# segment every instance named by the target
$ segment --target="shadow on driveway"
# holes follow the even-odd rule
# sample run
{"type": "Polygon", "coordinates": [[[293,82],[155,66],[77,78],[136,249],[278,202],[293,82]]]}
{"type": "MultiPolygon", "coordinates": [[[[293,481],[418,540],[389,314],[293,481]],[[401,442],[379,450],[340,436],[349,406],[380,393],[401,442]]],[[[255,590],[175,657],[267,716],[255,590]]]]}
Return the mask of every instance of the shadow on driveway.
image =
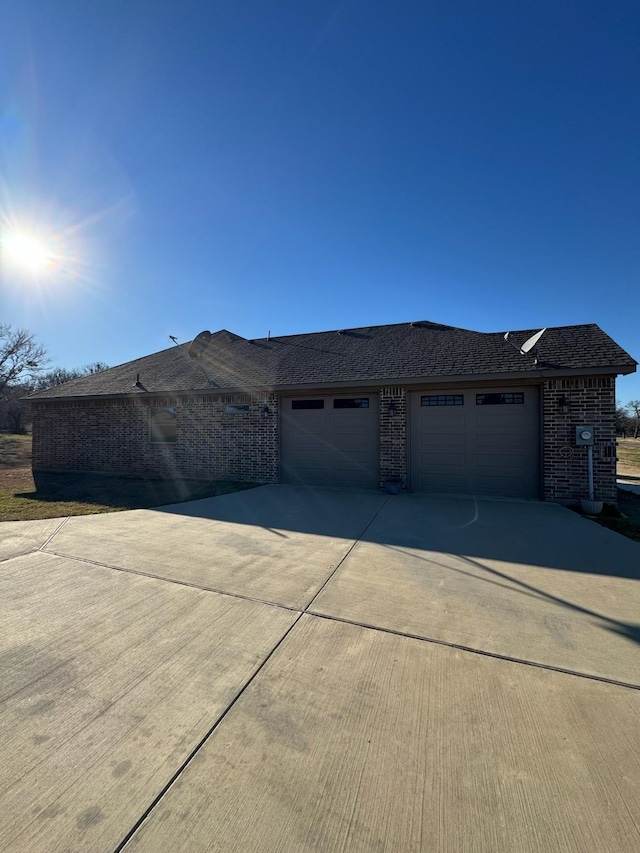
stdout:
{"type": "Polygon", "coordinates": [[[266,529],[335,537],[353,536],[353,513],[366,502],[372,509],[378,503],[386,509],[360,534],[363,541],[467,556],[576,572],[640,580],[640,545],[602,528],[559,505],[550,503],[432,496],[405,494],[389,497],[368,490],[317,489],[289,486],[266,486],[255,490],[227,495],[224,500],[201,500],[159,507],[153,511],[195,518],[258,526],[266,529]]]}

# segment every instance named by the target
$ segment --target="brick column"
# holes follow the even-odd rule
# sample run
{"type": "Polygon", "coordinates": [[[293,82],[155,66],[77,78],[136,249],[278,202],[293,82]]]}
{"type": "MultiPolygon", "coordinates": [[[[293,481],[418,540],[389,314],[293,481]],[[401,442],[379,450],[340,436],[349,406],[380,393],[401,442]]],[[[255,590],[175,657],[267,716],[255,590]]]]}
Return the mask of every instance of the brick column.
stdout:
{"type": "Polygon", "coordinates": [[[251,405],[255,435],[255,442],[254,453],[256,465],[255,474],[255,481],[262,483],[277,483],[279,474],[279,452],[278,435],[279,413],[278,398],[274,395],[269,395],[262,398],[253,399],[251,405]]]}
{"type": "Polygon", "coordinates": [[[399,479],[405,489],[407,480],[407,398],[406,389],[399,387],[392,387],[380,389],[380,486],[388,479],[399,479]]]}
{"type": "Polygon", "coordinates": [[[543,386],[543,443],[544,499],[551,501],[574,501],[588,496],[588,480],[587,447],[575,447],[574,439],[575,426],[582,424],[595,424],[595,444],[593,450],[595,499],[615,504],[617,500],[616,480],[615,395],[615,376],[602,377],[587,377],[546,380],[543,386]],[[561,400],[567,410],[565,414],[561,410],[561,400]]]}

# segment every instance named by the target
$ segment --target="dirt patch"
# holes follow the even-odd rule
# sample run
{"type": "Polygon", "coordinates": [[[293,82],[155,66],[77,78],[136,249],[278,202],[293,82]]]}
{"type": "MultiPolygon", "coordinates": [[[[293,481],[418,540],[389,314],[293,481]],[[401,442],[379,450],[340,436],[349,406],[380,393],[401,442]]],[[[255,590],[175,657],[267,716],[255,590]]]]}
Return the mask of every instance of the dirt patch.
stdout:
{"type": "Polygon", "coordinates": [[[27,492],[35,490],[35,486],[33,477],[31,467],[17,468],[4,468],[0,467],[0,490],[5,490],[18,492],[23,491],[27,492]]]}

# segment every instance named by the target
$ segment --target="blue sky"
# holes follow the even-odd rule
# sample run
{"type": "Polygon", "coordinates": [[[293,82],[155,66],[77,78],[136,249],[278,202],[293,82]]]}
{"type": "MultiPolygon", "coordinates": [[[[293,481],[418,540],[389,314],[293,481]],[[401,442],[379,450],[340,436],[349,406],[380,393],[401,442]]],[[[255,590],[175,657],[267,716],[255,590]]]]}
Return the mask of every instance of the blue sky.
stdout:
{"type": "MultiPolygon", "coordinates": [[[[640,7],[637,2],[449,0],[378,2],[136,0],[0,0],[0,212],[4,229],[18,224],[47,239],[58,260],[38,281],[3,268],[0,311],[1,320],[33,329],[58,365],[71,367],[97,360],[115,364],[167,347],[169,333],[187,341],[203,328],[227,328],[248,337],[424,319],[486,331],[596,322],[640,359],[640,7]]],[[[640,397],[640,380],[633,376],[619,382],[619,398],[640,397]]]]}

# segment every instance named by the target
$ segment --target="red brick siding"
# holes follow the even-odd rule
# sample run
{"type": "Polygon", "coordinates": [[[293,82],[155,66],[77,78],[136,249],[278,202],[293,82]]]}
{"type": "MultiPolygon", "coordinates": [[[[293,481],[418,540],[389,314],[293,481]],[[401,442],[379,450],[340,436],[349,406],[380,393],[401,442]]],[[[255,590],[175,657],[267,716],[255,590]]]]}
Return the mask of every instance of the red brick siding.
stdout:
{"type": "Polygon", "coordinates": [[[395,480],[399,479],[406,488],[407,476],[407,400],[406,389],[401,387],[391,387],[380,389],[380,485],[391,479],[395,480]],[[393,405],[393,413],[389,410],[393,405]]]}
{"type": "Polygon", "coordinates": [[[582,424],[595,424],[595,443],[593,451],[595,499],[611,503],[616,503],[615,380],[615,376],[601,377],[562,378],[545,381],[543,385],[543,445],[544,499],[551,501],[572,501],[588,496],[588,481],[587,448],[574,446],[575,426],[582,424]],[[570,410],[564,415],[560,410],[560,400],[566,398],[570,410]]]}
{"type": "Polygon", "coordinates": [[[278,404],[276,397],[224,396],[214,397],[202,395],[185,399],[168,397],[144,399],[39,403],[34,404],[33,431],[33,471],[66,471],[118,472],[163,477],[181,477],[219,480],[230,479],[251,482],[277,482],[278,460],[277,428],[278,404]],[[150,408],[158,406],[175,406],[177,421],[177,443],[153,443],[150,438],[150,408]],[[249,403],[250,412],[241,414],[227,414],[224,407],[231,403],[249,403]]]}

